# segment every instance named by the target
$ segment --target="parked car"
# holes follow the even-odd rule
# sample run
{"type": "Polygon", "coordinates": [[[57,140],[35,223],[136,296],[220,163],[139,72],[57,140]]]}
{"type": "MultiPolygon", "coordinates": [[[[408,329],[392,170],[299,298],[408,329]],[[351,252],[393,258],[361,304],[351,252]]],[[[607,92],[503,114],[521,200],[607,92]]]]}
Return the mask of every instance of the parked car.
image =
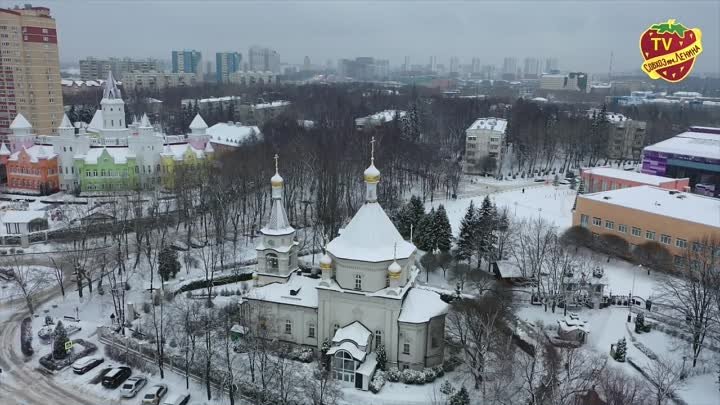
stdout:
{"type": "Polygon", "coordinates": [[[121,388],[121,396],[124,398],[132,398],[146,385],[147,381],[146,377],[140,376],[134,376],[127,379],[121,388]]]}
{"type": "Polygon", "coordinates": [[[143,405],[159,405],[162,398],[167,392],[167,386],[164,384],[158,384],[150,387],[147,392],[144,396],[142,402],[143,405]]]}
{"type": "Polygon", "coordinates": [[[189,401],[190,397],[190,393],[179,393],[177,394],[168,395],[168,396],[162,403],[162,405],[186,405],[189,401]]]}
{"type": "Polygon", "coordinates": [[[104,358],[96,356],[87,356],[89,357],[84,357],[74,362],[72,366],[73,372],[77,374],[84,374],[95,367],[104,362],[104,358]]]}
{"type": "Polygon", "coordinates": [[[131,373],[131,369],[128,367],[118,367],[111,370],[104,376],[102,381],[102,385],[107,388],[114,389],[121,385],[122,383],[130,377],[131,373]]]}

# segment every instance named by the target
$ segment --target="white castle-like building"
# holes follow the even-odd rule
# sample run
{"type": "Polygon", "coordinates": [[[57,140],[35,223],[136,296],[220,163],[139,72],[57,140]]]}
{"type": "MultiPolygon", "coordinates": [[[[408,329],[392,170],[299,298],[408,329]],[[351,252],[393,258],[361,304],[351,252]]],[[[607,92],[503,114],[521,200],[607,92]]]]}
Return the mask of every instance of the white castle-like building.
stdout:
{"type": "Polygon", "coordinates": [[[334,379],[366,391],[377,366],[376,351],[381,344],[385,347],[389,366],[417,369],[439,365],[443,363],[445,318],[449,307],[436,292],[416,287],[415,282],[419,272],[415,264],[417,250],[413,244],[404,240],[378,202],[377,189],[381,176],[373,160],[363,175],[367,189],[365,202],[345,228],[328,245],[320,262],[321,278],[304,277],[297,269],[297,242],[294,237],[296,231],[290,225],[282,202],[283,180],[277,171],[271,180],[273,203],[269,222],[261,231],[262,237],[258,245],[257,287],[251,290],[247,297],[248,302],[258,304],[271,335],[278,340],[320,349],[324,341],[328,342],[334,379]]]}

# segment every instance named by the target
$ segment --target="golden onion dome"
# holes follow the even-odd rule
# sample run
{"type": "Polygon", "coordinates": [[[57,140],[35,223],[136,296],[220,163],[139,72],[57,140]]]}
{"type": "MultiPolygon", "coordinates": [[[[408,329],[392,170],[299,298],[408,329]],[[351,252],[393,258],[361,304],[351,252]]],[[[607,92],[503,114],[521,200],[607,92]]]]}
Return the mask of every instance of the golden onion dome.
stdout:
{"type": "Polygon", "coordinates": [[[390,278],[395,279],[399,279],[401,275],[402,269],[402,268],[395,260],[388,266],[388,271],[390,278]]]}
{"type": "Polygon", "coordinates": [[[332,266],[332,260],[329,255],[325,253],[320,260],[320,269],[323,270],[331,270],[332,266]]]}
{"type": "Polygon", "coordinates": [[[370,163],[372,164],[364,171],[364,176],[365,182],[372,184],[377,183],[379,182],[380,178],[380,172],[374,165],[374,163],[370,163]]]}
{"type": "Polygon", "coordinates": [[[284,181],[282,177],[276,172],[274,176],[272,176],[271,181],[272,188],[273,187],[282,187],[284,181]]]}

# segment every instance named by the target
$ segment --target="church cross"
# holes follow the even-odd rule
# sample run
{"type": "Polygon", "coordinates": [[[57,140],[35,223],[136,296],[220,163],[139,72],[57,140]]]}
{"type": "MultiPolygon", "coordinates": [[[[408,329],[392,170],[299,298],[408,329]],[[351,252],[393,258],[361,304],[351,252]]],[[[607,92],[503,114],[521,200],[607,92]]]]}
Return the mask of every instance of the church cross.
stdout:
{"type": "Polygon", "coordinates": [[[373,135],[370,142],[371,144],[371,163],[374,163],[374,145],[376,141],[374,136],[373,135]]]}
{"type": "Polygon", "coordinates": [[[278,172],[278,163],[279,155],[276,153],[274,156],[275,163],[276,175],[278,172]]]}

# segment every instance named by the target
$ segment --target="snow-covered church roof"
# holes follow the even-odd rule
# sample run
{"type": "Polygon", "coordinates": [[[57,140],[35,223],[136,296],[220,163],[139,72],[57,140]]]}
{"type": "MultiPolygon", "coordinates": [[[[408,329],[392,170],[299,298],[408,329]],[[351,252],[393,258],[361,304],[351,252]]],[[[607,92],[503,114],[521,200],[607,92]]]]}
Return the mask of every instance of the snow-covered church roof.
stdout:
{"type": "Polygon", "coordinates": [[[32,125],[30,123],[22,114],[18,113],[12,122],[9,127],[11,129],[31,129],[32,125]]]}
{"type": "Polygon", "coordinates": [[[358,211],[347,226],[342,230],[339,236],[334,239],[328,244],[327,249],[333,256],[344,259],[372,262],[381,262],[396,259],[405,259],[411,256],[415,250],[415,246],[404,240],[378,202],[366,202],[358,211]],[[397,243],[397,253],[394,252],[397,243]]]}
{"type": "Polygon", "coordinates": [[[426,323],[435,317],[447,314],[449,306],[446,302],[441,299],[439,294],[433,291],[423,289],[415,287],[409,291],[403,303],[401,313],[398,321],[408,323],[426,323]]]}

